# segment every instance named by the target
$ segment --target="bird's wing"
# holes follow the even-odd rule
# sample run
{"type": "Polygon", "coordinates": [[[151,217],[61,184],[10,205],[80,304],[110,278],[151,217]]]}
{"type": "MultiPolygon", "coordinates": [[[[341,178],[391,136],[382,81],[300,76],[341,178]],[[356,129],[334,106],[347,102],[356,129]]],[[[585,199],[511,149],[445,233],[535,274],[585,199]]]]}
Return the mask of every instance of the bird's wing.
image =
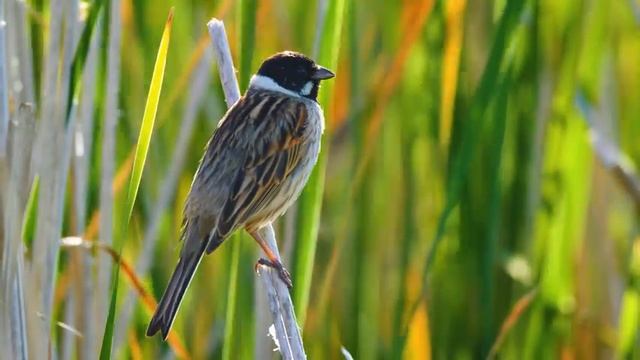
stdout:
{"type": "Polygon", "coordinates": [[[302,140],[308,121],[308,114],[305,105],[297,101],[282,100],[273,103],[265,116],[250,118],[249,123],[253,122],[253,126],[249,125],[251,132],[255,134],[254,141],[247,143],[245,160],[243,164],[238,170],[232,182],[230,194],[219,216],[217,226],[217,232],[224,237],[249,218],[259,213],[266,208],[275,197],[279,195],[281,184],[299,163],[302,159],[302,140]]]}

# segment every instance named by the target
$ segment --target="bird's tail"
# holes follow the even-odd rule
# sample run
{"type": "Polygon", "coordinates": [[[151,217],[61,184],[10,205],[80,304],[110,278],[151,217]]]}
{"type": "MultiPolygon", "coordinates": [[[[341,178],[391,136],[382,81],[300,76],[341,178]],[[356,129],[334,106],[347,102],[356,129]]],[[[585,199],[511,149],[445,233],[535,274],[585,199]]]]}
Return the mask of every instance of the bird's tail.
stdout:
{"type": "Polygon", "coordinates": [[[207,242],[203,242],[202,246],[194,252],[186,253],[181,256],[168,285],[161,299],[151,320],[146,333],[147,336],[152,336],[160,330],[162,334],[163,339],[166,339],[175,317],[183,297],[188,287],[204,253],[207,242]]]}

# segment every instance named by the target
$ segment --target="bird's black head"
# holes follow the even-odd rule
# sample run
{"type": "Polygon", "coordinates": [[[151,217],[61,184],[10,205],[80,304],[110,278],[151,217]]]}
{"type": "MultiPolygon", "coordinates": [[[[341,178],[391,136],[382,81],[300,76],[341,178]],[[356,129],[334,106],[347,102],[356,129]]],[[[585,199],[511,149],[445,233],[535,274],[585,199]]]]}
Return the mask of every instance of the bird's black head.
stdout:
{"type": "Polygon", "coordinates": [[[259,87],[277,91],[285,90],[316,101],[320,81],[331,78],[335,76],[330,70],[316,64],[313,60],[302,54],[289,51],[285,51],[274,55],[265,60],[258,71],[252,83],[259,87]],[[270,78],[275,84],[268,83],[270,78]]]}

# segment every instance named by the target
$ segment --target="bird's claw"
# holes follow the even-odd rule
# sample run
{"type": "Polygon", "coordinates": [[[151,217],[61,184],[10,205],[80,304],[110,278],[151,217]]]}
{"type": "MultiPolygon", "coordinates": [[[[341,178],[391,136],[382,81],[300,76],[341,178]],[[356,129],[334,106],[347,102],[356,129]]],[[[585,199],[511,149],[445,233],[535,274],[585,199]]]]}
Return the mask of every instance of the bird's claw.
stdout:
{"type": "Polygon", "coordinates": [[[279,278],[284,282],[286,286],[290,289],[292,288],[292,282],[290,273],[284,267],[279,261],[272,261],[264,258],[260,258],[256,264],[256,270],[259,265],[267,266],[274,269],[278,271],[279,278]]]}

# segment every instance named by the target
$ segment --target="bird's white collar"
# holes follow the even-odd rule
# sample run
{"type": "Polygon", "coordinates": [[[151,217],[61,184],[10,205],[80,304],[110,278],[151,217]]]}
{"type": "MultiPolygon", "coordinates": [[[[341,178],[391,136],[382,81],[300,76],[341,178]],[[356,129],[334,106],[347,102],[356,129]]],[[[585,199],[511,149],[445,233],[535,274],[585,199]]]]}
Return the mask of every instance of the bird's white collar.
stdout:
{"type": "Polygon", "coordinates": [[[274,80],[269,77],[260,75],[253,75],[250,81],[249,87],[255,89],[267,90],[271,91],[278,92],[291,96],[301,98],[301,95],[285,88],[276,83],[274,80]]]}

